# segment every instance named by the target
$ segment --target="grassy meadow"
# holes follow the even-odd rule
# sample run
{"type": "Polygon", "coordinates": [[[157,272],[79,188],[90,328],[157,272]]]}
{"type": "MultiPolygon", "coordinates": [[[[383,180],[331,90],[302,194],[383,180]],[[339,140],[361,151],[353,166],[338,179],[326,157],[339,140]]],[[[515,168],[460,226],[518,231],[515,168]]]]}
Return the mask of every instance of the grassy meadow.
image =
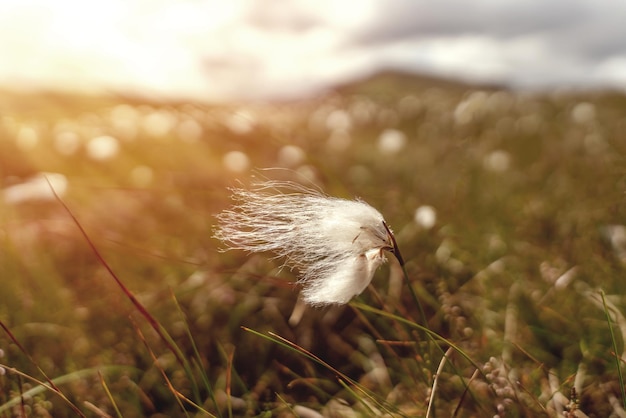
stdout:
{"type": "Polygon", "coordinates": [[[167,416],[264,417],[626,417],[623,376],[626,330],[626,96],[608,92],[517,92],[389,73],[338,89],[319,98],[293,103],[208,105],[117,96],[95,97],[49,93],[1,93],[0,103],[0,417],[163,417],[167,416]],[[321,309],[307,308],[298,324],[288,322],[298,298],[297,272],[286,269],[271,255],[219,251],[221,244],[212,238],[216,214],[230,206],[229,187],[248,184],[255,174],[316,185],[332,196],[363,199],[380,211],[394,231],[406,265],[407,279],[391,254],[366,291],[348,305],[321,309]]]}

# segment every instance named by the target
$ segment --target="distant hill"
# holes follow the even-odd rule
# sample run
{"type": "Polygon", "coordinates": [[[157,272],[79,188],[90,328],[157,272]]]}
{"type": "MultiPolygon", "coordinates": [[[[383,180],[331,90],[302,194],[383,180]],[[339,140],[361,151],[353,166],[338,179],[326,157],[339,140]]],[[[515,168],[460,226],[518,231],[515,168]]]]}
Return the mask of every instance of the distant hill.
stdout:
{"type": "Polygon", "coordinates": [[[394,70],[385,70],[363,78],[347,83],[336,86],[333,91],[339,94],[353,95],[353,94],[377,97],[392,95],[402,95],[412,92],[416,93],[424,91],[431,88],[436,88],[445,90],[451,93],[462,93],[470,89],[497,90],[506,89],[506,87],[500,85],[474,84],[464,82],[440,77],[394,70]]]}

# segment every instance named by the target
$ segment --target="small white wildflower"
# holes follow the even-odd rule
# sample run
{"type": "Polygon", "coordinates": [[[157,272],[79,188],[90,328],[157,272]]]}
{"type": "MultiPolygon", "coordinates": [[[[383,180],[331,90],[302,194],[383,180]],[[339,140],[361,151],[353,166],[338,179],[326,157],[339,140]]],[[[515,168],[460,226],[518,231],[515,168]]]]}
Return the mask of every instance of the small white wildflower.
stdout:
{"type": "Polygon", "coordinates": [[[303,149],[297,146],[293,145],[285,145],[279,150],[278,155],[278,160],[281,165],[288,167],[294,167],[299,165],[306,159],[306,155],[303,149]]]}
{"type": "Polygon", "coordinates": [[[214,236],[225,243],[229,249],[238,249],[254,252],[272,252],[285,260],[285,265],[299,271],[304,302],[314,306],[348,303],[351,298],[361,293],[371,281],[376,270],[385,260],[384,251],[391,251],[402,265],[403,262],[393,235],[379,212],[363,201],[334,198],[292,183],[268,181],[255,184],[251,190],[232,189],[235,206],[217,215],[219,225],[214,236]]]}
{"type": "Polygon", "coordinates": [[[586,102],[582,102],[573,107],[571,113],[571,117],[573,121],[577,123],[582,125],[591,123],[595,118],[596,114],[595,107],[593,104],[586,102]]]}
{"type": "Polygon", "coordinates": [[[55,194],[62,197],[67,192],[68,186],[68,180],[65,175],[58,173],[47,173],[39,173],[23,182],[8,187],[3,190],[4,201],[9,204],[18,204],[31,201],[47,201],[56,199],[55,194]]]}
{"type": "Polygon", "coordinates": [[[109,160],[114,157],[119,153],[120,147],[118,139],[108,135],[102,135],[91,139],[86,145],[87,154],[92,160],[102,161],[109,160]]]}
{"type": "Polygon", "coordinates": [[[223,164],[227,170],[238,173],[246,171],[250,165],[250,161],[248,156],[244,152],[238,151],[230,151],[224,155],[222,160],[223,164]]]}
{"type": "Polygon", "coordinates": [[[422,205],[416,209],[414,216],[414,220],[418,225],[427,230],[435,226],[437,219],[437,215],[436,211],[432,206],[426,205],[422,205]]]}
{"type": "Polygon", "coordinates": [[[382,153],[387,155],[391,155],[399,153],[405,146],[407,142],[407,138],[405,133],[399,130],[393,129],[385,129],[380,135],[378,139],[378,150],[382,153]]]}
{"type": "Polygon", "coordinates": [[[510,168],[511,162],[511,158],[510,154],[506,151],[502,150],[495,150],[486,155],[483,160],[483,167],[488,170],[497,173],[501,173],[506,171],[510,168]]]}

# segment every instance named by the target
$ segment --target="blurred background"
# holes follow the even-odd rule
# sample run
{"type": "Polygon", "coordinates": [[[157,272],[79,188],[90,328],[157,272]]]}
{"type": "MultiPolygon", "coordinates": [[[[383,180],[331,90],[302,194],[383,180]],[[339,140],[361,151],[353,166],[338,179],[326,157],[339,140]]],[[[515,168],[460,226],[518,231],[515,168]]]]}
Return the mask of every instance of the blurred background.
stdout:
{"type": "Polygon", "coordinates": [[[42,416],[76,416],[68,401],[89,416],[188,416],[204,409],[216,416],[425,416],[429,408],[440,416],[583,416],[626,416],[619,365],[625,363],[626,185],[626,3],[588,0],[473,1],[365,0],[360,2],[149,0],[95,2],[28,0],[0,0],[0,320],[9,332],[0,332],[0,416],[24,416],[26,407],[42,416]],[[395,234],[406,263],[408,281],[393,258],[378,271],[370,287],[350,305],[306,310],[300,323],[288,322],[298,296],[297,276],[267,254],[222,253],[212,235],[216,214],[231,205],[228,187],[246,184],[258,174],[313,185],[336,197],[364,199],[382,213],[395,234]],[[173,339],[161,339],[112,277],[112,271],[173,339]],[[48,391],[21,398],[39,385],[25,376],[42,379],[42,371],[58,382],[68,402],[48,391]],[[418,323],[449,341],[425,339],[418,323]],[[293,343],[291,350],[268,331],[293,343]]]}

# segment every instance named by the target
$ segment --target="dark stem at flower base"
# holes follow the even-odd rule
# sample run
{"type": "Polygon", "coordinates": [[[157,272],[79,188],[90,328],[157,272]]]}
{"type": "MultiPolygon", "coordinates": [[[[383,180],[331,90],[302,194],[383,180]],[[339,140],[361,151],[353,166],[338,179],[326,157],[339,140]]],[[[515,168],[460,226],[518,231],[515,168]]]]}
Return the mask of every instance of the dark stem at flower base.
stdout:
{"type": "Polygon", "coordinates": [[[383,220],[383,224],[393,245],[393,248],[391,248],[391,252],[392,252],[399,262],[401,266],[404,266],[404,261],[402,256],[399,250],[395,237],[390,229],[387,224],[383,220]]]}

